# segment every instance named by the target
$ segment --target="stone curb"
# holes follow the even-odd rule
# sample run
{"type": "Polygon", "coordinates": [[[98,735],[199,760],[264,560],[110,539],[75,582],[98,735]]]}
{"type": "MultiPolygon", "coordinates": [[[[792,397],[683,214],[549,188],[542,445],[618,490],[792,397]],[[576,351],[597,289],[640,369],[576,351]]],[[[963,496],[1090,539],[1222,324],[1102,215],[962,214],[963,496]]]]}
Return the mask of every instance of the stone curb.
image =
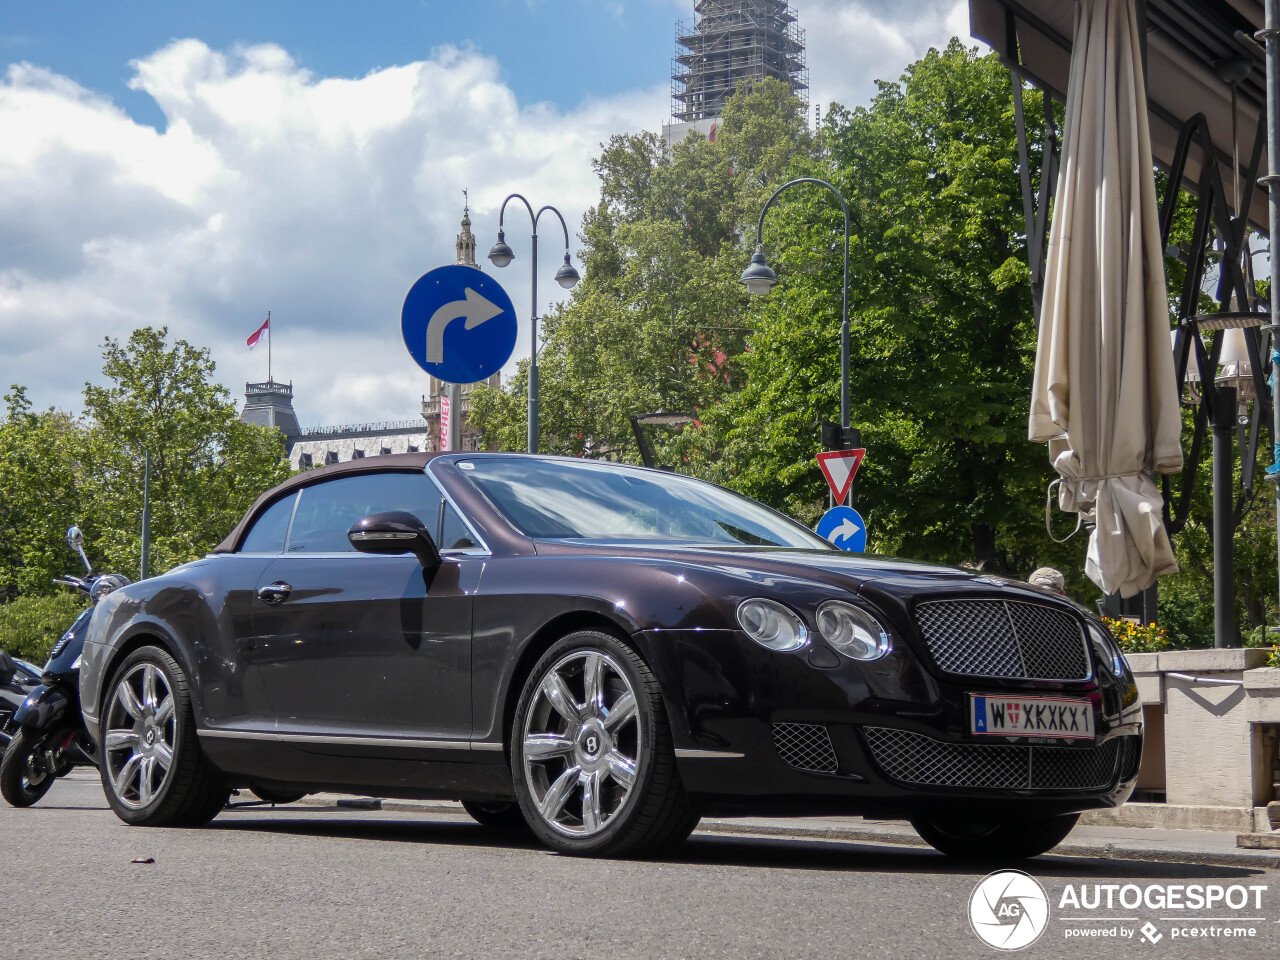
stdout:
{"type": "MultiPolygon", "coordinates": [[[[837,825],[815,820],[738,820],[707,818],[700,823],[696,833],[708,835],[803,839],[869,843],[927,849],[928,845],[908,826],[892,823],[870,826],[837,825]]],[[[1232,851],[1156,848],[1125,842],[1068,839],[1051,852],[1056,855],[1065,856],[1280,870],[1280,852],[1240,849],[1232,851]]],[[[385,799],[380,801],[327,794],[307,796],[298,804],[340,811],[360,811],[379,810],[462,817],[466,815],[459,804],[445,801],[420,801],[385,799]]]]}

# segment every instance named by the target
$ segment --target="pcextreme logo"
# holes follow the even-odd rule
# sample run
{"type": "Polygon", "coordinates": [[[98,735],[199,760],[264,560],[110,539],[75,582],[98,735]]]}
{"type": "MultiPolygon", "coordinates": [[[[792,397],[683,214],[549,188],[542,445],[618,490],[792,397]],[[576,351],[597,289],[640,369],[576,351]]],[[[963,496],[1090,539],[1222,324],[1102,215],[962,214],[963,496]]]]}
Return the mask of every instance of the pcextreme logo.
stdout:
{"type": "Polygon", "coordinates": [[[1049,898],[1040,883],[1024,872],[1013,870],[1002,870],[986,876],[975,887],[969,900],[969,920],[974,933],[987,944],[998,949],[1012,951],[1023,949],[1037,941],[1045,931],[1049,918],[1049,898]]]}

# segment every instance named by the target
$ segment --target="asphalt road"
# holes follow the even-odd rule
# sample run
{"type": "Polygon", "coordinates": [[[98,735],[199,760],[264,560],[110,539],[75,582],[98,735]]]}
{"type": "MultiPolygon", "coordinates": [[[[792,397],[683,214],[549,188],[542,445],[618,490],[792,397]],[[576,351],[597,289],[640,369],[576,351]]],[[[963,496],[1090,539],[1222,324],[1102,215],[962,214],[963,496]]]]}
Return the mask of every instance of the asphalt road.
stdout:
{"type": "MultiPolygon", "coordinates": [[[[35,807],[18,811],[0,803],[0,832],[6,848],[4,955],[17,958],[165,958],[503,958],[798,958],[889,957],[909,959],[1006,956],[981,942],[969,926],[969,897],[987,869],[958,867],[930,851],[887,845],[695,835],[676,856],[662,861],[580,860],[555,855],[520,837],[495,833],[461,818],[303,806],[229,809],[203,830],[162,830],[124,827],[106,807],[94,773],[78,770],[35,807]]],[[[1020,866],[1040,881],[1051,904],[1045,932],[1020,957],[1265,957],[1280,953],[1280,872],[1047,856],[1020,866]],[[1085,885],[1267,886],[1245,910],[1072,909],[1059,906],[1065,889],[1085,885]],[[1190,938],[1190,926],[1254,928],[1254,938],[1190,938]],[[1068,938],[1067,931],[1133,929],[1133,937],[1068,938]],[[1144,943],[1137,928],[1149,918],[1160,940],[1144,943]],[[1258,921],[1207,921],[1205,916],[1258,917],[1258,921]],[[1136,921],[1100,920],[1123,915],[1136,921]]]]}

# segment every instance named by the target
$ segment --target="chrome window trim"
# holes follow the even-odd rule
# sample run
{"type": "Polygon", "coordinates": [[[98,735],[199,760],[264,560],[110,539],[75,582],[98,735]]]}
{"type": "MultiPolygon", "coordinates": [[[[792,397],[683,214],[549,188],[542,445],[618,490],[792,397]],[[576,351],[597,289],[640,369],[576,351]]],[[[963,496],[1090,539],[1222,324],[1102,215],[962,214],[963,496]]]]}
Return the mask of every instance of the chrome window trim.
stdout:
{"type": "Polygon", "coordinates": [[[485,541],[476,530],[464,511],[462,511],[444,486],[433,472],[433,467],[438,458],[432,458],[424,467],[424,473],[429,477],[440,493],[447,504],[451,507],[472,536],[473,540],[481,546],[470,548],[440,550],[441,555],[484,556],[492,556],[492,552],[485,541]]]}

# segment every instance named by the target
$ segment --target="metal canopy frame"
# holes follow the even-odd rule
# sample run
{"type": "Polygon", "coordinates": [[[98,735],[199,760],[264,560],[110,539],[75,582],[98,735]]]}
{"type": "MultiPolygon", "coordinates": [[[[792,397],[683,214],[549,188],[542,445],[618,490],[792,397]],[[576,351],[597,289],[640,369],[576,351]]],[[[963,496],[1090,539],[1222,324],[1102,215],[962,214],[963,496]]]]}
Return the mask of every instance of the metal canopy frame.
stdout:
{"type": "MultiPolygon", "coordinates": [[[[1274,339],[1267,304],[1256,311],[1246,234],[1250,225],[1269,236],[1268,199],[1256,189],[1268,139],[1267,79],[1262,48],[1253,40],[1263,23],[1263,6],[1255,0],[1135,0],[1142,36],[1143,67],[1148,77],[1148,103],[1154,158],[1169,177],[1161,208],[1160,229],[1163,248],[1188,268],[1178,299],[1174,349],[1179,393],[1183,395],[1193,352],[1201,386],[1181,483],[1163,476],[1164,522],[1171,536],[1185,528],[1207,432],[1213,429],[1214,471],[1215,636],[1219,646],[1239,644],[1237,626],[1222,608],[1234,600],[1233,536],[1254,496],[1257,457],[1266,417],[1280,425],[1261,358],[1271,356],[1274,339]],[[1251,370],[1253,405],[1247,424],[1238,422],[1236,389],[1213,386],[1227,329],[1242,328],[1251,370]],[[1198,198],[1192,245],[1187,251],[1168,245],[1182,188],[1198,198]],[[1200,314],[1199,302],[1210,252],[1217,244],[1221,268],[1214,299],[1222,306],[1218,313],[1200,314]],[[1234,498],[1232,433],[1237,434],[1242,464],[1241,486],[1234,498]],[[1256,130],[1247,160],[1240,156],[1239,126],[1256,130]],[[1232,83],[1223,78],[1223,64],[1248,66],[1232,83]]],[[[1075,4],[1051,0],[969,0],[973,35],[990,43],[1011,71],[1031,287],[1037,325],[1041,315],[1051,201],[1057,185],[1060,146],[1053,101],[1065,101],[1075,4]],[[1025,80],[1044,91],[1044,133],[1039,190],[1033,188],[1022,84],[1025,80]]],[[[1108,597],[1107,606],[1112,612],[1138,613],[1146,623],[1156,620],[1154,588],[1130,602],[1108,597]]],[[[1280,426],[1272,426],[1273,444],[1280,444],[1280,426]]]]}

